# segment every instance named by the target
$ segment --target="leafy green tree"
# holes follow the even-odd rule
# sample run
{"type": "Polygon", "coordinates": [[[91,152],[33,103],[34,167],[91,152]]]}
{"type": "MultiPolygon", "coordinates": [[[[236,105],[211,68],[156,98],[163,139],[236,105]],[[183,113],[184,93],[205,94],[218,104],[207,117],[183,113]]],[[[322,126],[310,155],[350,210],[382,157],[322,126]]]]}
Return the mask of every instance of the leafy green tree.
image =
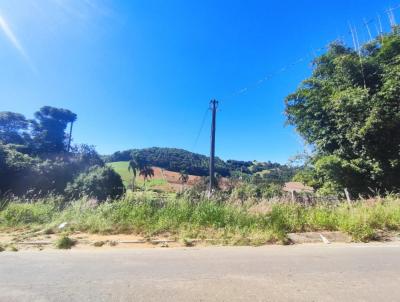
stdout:
{"type": "Polygon", "coordinates": [[[94,166],[104,166],[104,162],[100,155],[98,153],[93,145],[81,144],[77,145],[75,145],[72,149],[72,155],[66,156],[66,158],[77,163],[78,167],[80,171],[86,170],[91,167],[94,166]]]}
{"type": "Polygon", "coordinates": [[[27,139],[29,136],[27,132],[30,122],[26,119],[24,115],[18,113],[3,111],[5,112],[0,112],[0,141],[4,144],[25,144],[27,139]]]}
{"type": "Polygon", "coordinates": [[[110,167],[105,166],[103,167],[94,167],[90,168],[87,172],[82,173],[72,182],[68,184],[65,190],[65,194],[71,199],[78,198],[83,196],[87,196],[98,199],[99,201],[103,201],[109,198],[114,199],[120,197],[124,193],[124,189],[121,177],[110,167]]]}
{"type": "Polygon", "coordinates": [[[28,155],[22,153],[17,151],[13,146],[0,144],[0,194],[14,194],[18,195],[26,193],[30,187],[28,180],[31,174],[32,168],[39,162],[28,155]]]}
{"type": "Polygon", "coordinates": [[[104,164],[97,152],[91,146],[83,145],[76,147],[73,154],[58,156],[44,159],[20,152],[18,146],[9,144],[5,145],[0,143],[0,194],[25,195],[32,197],[39,197],[51,193],[58,194],[62,194],[68,182],[70,182],[80,173],[86,171],[91,167],[95,165],[104,166],[104,164]]]}
{"type": "Polygon", "coordinates": [[[314,61],[314,68],[312,76],[304,81],[298,90],[286,98],[286,113],[288,123],[295,126],[308,143],[315,147],[315,155],[311,163],[314,184],[322,192],[342,191],[346,187],[354,194],[366,194],[373,190],[386,191],[399,191],[400,187],[400,71],[400,38],[396,32],[383,37],[383,45],[380,38],[364,46],[360,54],[338,42],[331,44],[328,51],[314,61]]]}

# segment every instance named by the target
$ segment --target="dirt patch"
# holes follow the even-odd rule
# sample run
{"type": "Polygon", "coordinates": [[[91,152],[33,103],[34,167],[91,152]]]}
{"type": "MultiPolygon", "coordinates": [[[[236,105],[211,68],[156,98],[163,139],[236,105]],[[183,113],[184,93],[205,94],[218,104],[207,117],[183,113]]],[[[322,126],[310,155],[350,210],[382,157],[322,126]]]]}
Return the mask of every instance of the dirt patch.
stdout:
{"type": "MultiPolygon", "coordinates": [[[[145,248],[168,247],[177,247],[185,245],[174,238],[166,237],[145,238],[141,236],[126,234],[106,235],[75,232],[70,234],[65,234],[70,238],[76,241],[76,245],[72,248],[77,249],[122,248],[145,248]]],[[[31,231],[18,230],[4,233],[0,233],[0,245],[6,249],[10,249],[11,247],[15,247],[19,250],[32,250],[55,249],[55,243],[63,234],[45,234],[45,230],[42,230],[33,232],[31,231]]]]}
{"type": "MultiPolygon", "coordinates": [[[[180,179],[180,173],[166,170],[158,167],[152,167],[154,171],[154,175],[153,179],[161,179],[166,181],[166,184],[156,185],[152,186],[152,189],[168,192],[178,192],[185,188],[191,187],[197,183],[201,178],[200,176],[190,175],[189,176],[188,182],[183,185],[180,179]]],[[[142,176],[138,176],[139,181],[144,181],[144,178],[142,176]]]]}
{"type": "MultiPolygon", "coordinates": [[[[101,249],[160,248],[189,247],[194,246],[199,247],[213,245],[220,245],[224,244],[223,240],[213,239],[188,239],[180,240],[168,234],[162,236],[147,238],[139,235],[129,234],[122,234],[108,235],[74,232],[66,235],[77,243],[72,249],[95,250],[101,249]]],[[[13,230],[15,231],[0,232],[0,245],[6,250],[11,251],[14,249],[19,250],[33,250],[56,249],[55,242],[64,234],[46,234],[44,230],[35,231],[21,230],[13,230]]],[[[318,243],[349,243],[352,241],[350,236],[341,232],[305,232],[303,233],[291,233],[287,236],[293,244],[318,243]],[[328,242],[323,239],[324,237],[328,242]]],[[[400,241],[400,234],[396,233],[385,233],[385,241],[400,241]]]]}

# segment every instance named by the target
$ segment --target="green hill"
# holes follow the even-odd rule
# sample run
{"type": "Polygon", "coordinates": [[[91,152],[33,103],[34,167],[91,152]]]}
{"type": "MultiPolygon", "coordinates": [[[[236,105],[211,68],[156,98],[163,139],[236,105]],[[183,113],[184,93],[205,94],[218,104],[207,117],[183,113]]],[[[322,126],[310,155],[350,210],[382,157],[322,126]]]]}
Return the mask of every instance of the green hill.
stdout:
{"type": "MultiPolygon", "coordinates": [[[[128,161],[118,161],[120,162],[115,162],[107,163],[107,165],[113,168],[115,172],[117,172],[121,177],[125,188],[129,188],[129,187],[132,182],[132,174],[128,169],[128,161]]],[[[146,182],[146,186],[148,187],[159,186],[163,185],[167,183],[165,179],[159,178],[151,178],[146,182]]],[[[141,179],[137,176],[135,183],[138,186],[143,186],[143,180],[141,179]]]]}
{"type": "MultiPolygon", "coordinates": [[[[209,172],[209,157],[182,149],[172,148],[167,148],[153,147],[142,149],[131,149],[123,151],[118,151],[110,155],[104,156],[105,162],[112,162],[117,171],[123,170],[127,170],[127,164],[120,163],[128,161],[132,158],[132,154],[151,165],[156,166],[171,171],[178,172],[185,171],[190,175],[207,176],[209,172]]],[[[216,157],[215,169],[218,174],[225,177],[232,176],[261,174],[272,181],[276,181],[283,182],[291,179],[296,169],[286,165],[282,165],[278,163],[267,162],[247,161],[229,160],[225,161],[216,157]]],[[[127,172],[121,171],[123,179],[127,172]]]]}

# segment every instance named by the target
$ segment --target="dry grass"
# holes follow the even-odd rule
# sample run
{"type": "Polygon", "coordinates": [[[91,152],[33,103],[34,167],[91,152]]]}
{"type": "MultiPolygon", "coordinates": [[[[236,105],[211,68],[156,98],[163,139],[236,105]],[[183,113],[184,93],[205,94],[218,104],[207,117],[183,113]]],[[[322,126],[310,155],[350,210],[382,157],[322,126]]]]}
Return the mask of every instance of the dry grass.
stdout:
{"type": "Polygon", "coordinates": [[[375,239],[383,232],[400,230],[400,199],[393,197],[378,200],[358,201],[349,208],[347,203],[332,204],[322,203],[312,206],[306,206],[298,204],[270,202],[265,201],[255,204],[242,206],[206,200],[195,202],[182,198],[161,197],[153,192],[142,194],[130,194],[121,200],[103,203],[96,207],[90,206],[87,199],[76,200],[61,210],[53,203],[51,199],[29,204],[23,203],[11,203],[0,212],[0,228],[27,228],[27,232],[37,229],[51,230],[59,233],[57,226],[63,222],[69,222],[66,231],[74,232],[76,231],[105,234],[119,234],[123,233],[136,234],[146,237],[167,234],[176,238],[210,238],[219,243],[230,244],[255,244],[280,242],[286,243],[288,233],[311,231],[342,231],[350,234],[355,241],[367,241],[375,239]]]}

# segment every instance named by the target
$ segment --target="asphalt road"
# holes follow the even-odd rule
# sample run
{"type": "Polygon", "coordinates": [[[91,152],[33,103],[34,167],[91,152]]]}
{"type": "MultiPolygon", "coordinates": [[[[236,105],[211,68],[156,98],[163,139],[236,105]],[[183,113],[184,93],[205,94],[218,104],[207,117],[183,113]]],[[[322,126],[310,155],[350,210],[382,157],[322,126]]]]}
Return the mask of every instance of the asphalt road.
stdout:
{"type": "Polygon", "coordinates": [[[100,248],[94,251],[74,250],[69,251],[7,252],[0,253],[0,302],[27,301],[215,301],[395,301],[400,301],[400,244],[360,245],[306,245],[293,246],[241,247],[222,247],[200,248],[106,250],[100,248]]]}

